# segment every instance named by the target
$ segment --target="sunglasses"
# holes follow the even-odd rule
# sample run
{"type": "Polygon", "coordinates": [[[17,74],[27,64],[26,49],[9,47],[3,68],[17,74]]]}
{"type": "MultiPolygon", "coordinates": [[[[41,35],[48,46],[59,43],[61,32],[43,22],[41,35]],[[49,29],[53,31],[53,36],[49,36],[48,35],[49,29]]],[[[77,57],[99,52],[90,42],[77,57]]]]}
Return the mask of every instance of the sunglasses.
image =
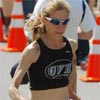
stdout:
{"type": "Polygon", "coordinates": [[[53,18],[46,17],[44,18],[53,24],[56,25],[62,25],[60,24],[64,25],[68,25],[67,24],[69,21],[69,19],[60,20],[53,18]]]}

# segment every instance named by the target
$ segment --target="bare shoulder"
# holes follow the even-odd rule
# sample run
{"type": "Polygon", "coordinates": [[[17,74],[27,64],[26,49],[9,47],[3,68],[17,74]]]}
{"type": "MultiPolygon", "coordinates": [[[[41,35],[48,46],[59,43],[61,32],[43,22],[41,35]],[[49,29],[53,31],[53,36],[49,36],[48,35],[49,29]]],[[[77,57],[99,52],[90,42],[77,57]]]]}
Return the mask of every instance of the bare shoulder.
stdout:
{"type": "Polygon", "coordinates": [[[26,61],[31,63],[36,62],[40,53],[40,49],[38,44],[37,41],[35,41],[33,42],[26,47],[23,51],[22,53],[22,57],[21,58],[26,61]]]}
{"type": "Polygon", "coordinates": [[[69,42],[71,46],[73,52],[75,52],[77,50],[78,46],[77,41],[73,39],[69,39],[69,42]]]}

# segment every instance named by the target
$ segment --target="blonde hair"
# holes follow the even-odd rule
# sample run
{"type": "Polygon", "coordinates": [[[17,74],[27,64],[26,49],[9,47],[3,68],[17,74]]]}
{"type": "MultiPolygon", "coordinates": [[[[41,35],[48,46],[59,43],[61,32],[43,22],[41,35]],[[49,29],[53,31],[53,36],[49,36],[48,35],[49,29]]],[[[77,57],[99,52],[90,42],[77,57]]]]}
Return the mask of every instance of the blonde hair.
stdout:
{"type": "Polygon", "coordinates": [[[37,39],[42,35],[46,33],[46,29],[44,24],[42,23],[41,18],[44,17],[48,17],[53,13],[59,10],[61,10],[65,9],[69,16],[70,11],[70,7],[71,8],[69,4],[69,3],[64,0],[46,0],[45,4],[43,6],[39,12],[34,16],[34,19],[30,19],[30,18],[27,20],[26,25],[28,27],[28,31],[32,33],[33,37],[33,41],[35,39],[36,40],[37,39]]]}

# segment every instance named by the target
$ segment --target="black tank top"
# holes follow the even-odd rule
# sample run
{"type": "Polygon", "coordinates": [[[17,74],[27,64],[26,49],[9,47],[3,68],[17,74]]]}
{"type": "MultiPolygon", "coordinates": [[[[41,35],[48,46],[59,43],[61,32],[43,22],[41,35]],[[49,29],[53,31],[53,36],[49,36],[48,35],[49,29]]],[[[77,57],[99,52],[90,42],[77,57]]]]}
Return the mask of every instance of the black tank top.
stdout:
{"type": "Polygon", "coordinates": [[[69,84],[69,80],[68,80],[70,73],[71,75],[72,67],[72,51],[69,43],[65,38],[66,43],[66,46],[61,49],[51,49],[46,46],[45,45],[41,39],[38,39],[37,41],[40,47],[41,52],[39,57],[36,63],[32,63],[29,69],[30,86],[30,89],[33,90],[43,90],[47,89],[58,88],[66,86],[69,84]]]}

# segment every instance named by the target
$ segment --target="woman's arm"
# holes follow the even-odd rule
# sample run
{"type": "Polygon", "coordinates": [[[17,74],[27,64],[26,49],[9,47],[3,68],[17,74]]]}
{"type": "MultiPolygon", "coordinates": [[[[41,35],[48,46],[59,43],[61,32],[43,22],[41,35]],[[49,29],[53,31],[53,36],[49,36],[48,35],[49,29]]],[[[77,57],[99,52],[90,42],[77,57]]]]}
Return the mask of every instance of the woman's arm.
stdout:
{"type": "Polygon", "coordinates": [[[77,100],[81,100],[80,97],[78,97],[76,93],[77,93],[77,78],[76,65],[76,56],[75,52],[73,56],[72,67],[72,72],[70,76],[68,89],[69,91],[69,95],[70,99],[77,100]]]}
{"type": "Polygon", "coordinates": [[[73,54],[72,65],[72,72],[69,78],[69,87],[68,85],[70,99],[77,100],[82,100],[76,95],[77,89],[77,78],[76,65],[76,53],[75,53],[77,49],[77,42],[75,40],[71,40],[70,38],[69,42],[70,40],[70,44],[72,49],[73,54]]]}
{"type": "Polygon", "coordinates": [[[78,46],[76,41],[70,39],[69,41],[72,49],[73,54],[72,65],[72,72],[69,79],[69,83],[73,91],[76,93],[77,83],[77,78],[76,65],[76,53],[75,53],[77,49],[78,46]]]}
{"type": "Polygon", "coordinates": [[[81,100],[81,98],[77,96],[75,92],[73,92],[72,88],[69,86],[71,85],[68,86],[69,94],[70,99],[75,100],[81,100]]]}
{"type": "MultiPolygon", "coordinates": [[[[26,68],[25,70],[21,63],[25,63],[22,61],[24,60],[23,56],[20,62],[20,63],[17,68],[14,76],[10,85],[9,90],[9,96],[10,96],[12,100],[25,100],[24,96],[22,94],[18,89],[20,85],[25,72],[26,72],[26,68]],[[24,70],[23,71],[23,69],[24,69],[24,70]]],[[[25,67],[26,67],[26,66],[25,65],[25,67]]]]}
{"type": "Polygon", "coordinates": [[[19,90],[20,89],[18,89],[25,74],[28,70],[31,64],[36,61],[37,56],[38,52],[38,50],[34,47],[31,45],[33,44],[30,45],[24,50],[20,59],[20,61],[15,73],[9,88],[9,96],[10,96],[12,100],[26,100],[22,94],[19,90]]]}

